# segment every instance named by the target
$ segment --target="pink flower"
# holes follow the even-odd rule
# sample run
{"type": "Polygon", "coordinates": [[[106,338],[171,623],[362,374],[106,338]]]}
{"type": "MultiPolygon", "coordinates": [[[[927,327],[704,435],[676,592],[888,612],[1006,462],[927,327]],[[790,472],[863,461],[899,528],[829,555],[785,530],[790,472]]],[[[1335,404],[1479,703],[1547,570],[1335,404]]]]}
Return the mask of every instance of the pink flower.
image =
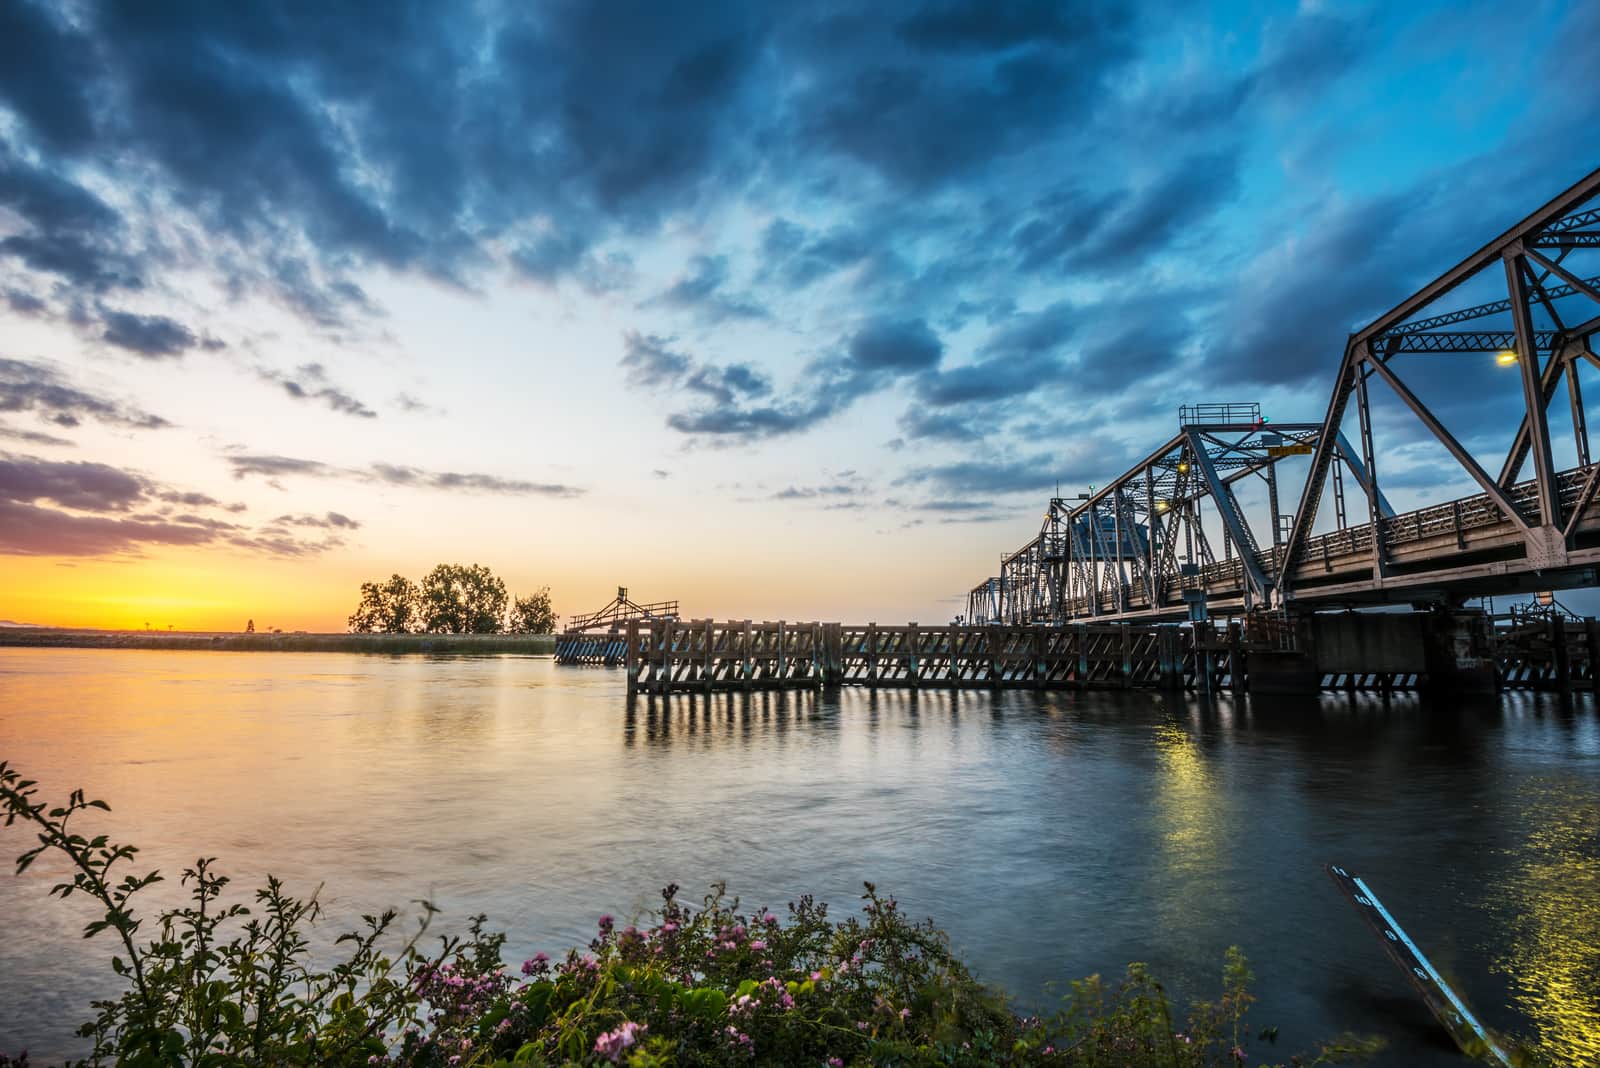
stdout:
{"type": "Polygon", "coordinates": [[[765,949],[766,945],[765,941],[759,940],[754,940],[750,942],[749,947],[752,951],[761,951],[765,949]]]}
{"type": "Polygon", "coordinates": [[[828,1068],[844,1068],[844,1062],[841,1058],[834,1056],[836,1057],[829,1057],[827,1061],[828,1068]]]}
{"type": "Polygon", "coordinates": [[[901,1009],[899,1014],[902,1020],[905,1020],[909,1018],[911,1014],[911,1010],[907,1007],[901,1009]]]}
{"type": "Polygon", "coordinates": [[[615,1063],[619,1062],[624,1051],[638,1043],[642,1034],[648,1025],[627,1021],[615,1029],[597,1037],[594,1049],[595,1053],[615,1063]]]}
{"type": "Polygon", "coordinates": [[[1247,1056],[1241,1048],[1237,1046],[1231,1050],[1231,1056],[1238,1062],[1243,1063],[1247,1058],[1247,1056]]]}

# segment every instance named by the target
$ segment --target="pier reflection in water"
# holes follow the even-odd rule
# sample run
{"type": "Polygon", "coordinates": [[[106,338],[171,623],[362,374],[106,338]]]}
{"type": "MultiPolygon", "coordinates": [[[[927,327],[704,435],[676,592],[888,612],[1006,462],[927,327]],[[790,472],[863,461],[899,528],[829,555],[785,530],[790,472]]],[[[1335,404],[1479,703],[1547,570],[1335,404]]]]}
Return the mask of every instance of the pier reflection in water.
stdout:
{"type": "MultiPolygon", "coordinates": [[[[622,675],[530,659],[0,651],[0,753],[59,791],[80,784],[114,803],[113,828],[169,873],[206,851],[247,888],[270,869],[306,891],[324,881],[323,899],[336,919],[428,895],[458,921],[480,909],[511,932],[510,954],[586,941],[596,913],[637,911],[669,880],[693,890],[719,877],[754,906],[812,892],[847,912],[867,877],[943,925],[978,972],[1037,1006],[1045,983],[1145,960],[1185,998],[1212,992],[1226,945],[1241,943],[1258,973],[1256,1021],[1280,1027],[1286,1053],[1344,1029],[1385,1034],[1395,1064],[1459,1064],[1442,1033],[1320,872],[1328,860],[1359,870],[1491,1025],[1533,1037],[1556,1058],[1583,1064],[1600,1058],[1600,730],[1592,704],[1524,694],[1473,706],[1434,708],[1413,698],[1198,702],[1143,693],[807,692],[626,697],[622,675]]],[[[82,910],[44,898],[52,872],[0,880],[0,1047],[65,1052],[83,1004],[107,991],[101,945],[76,938],[82,910]]]]}

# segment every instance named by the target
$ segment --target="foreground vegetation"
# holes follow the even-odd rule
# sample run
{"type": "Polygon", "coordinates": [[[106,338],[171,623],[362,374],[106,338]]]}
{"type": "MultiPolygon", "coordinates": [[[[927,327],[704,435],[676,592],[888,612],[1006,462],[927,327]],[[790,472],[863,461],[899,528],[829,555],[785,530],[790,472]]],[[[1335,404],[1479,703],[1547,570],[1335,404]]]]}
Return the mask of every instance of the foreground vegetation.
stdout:
{"type": "MultiPolygon", "coordinates": [[[[428,950],[422,941],[436,910],[428,904],[410,938],[399,938],[395,911],[363,916],[360,928],[338,939],[343,959],[326,969],[312,963],[308,930],[321,916],[317,900],[296,898],[275,878],[255,893],[253,907],[223,901],[228,881],[207,857],[181,875],[190,903],[158,914],[148,929],[133,902],[162,876],[128,872],[138,850],[79,832],[81,814],[108,806],[75,790],[63,806],[39,800],[36,785],[0,761],[0,805],[7,827],[22,825],[39,843],[17,858],[19,875],[48,850],[70,861],[73,876],[50,891],[61,898],[86,894],[99,914],[84,930],[119,943],[109,965],[127,984],[119,998],[93,1004],[96,1014],[78,1033],[94,1043],[87,1064],[437,1066],[529,1064],[912,1066],[1049,1065],[1237,1065],[1246,1061],[1250,971],[1237,948],[1227,952],[1220,996],[1179,1014],[1161,984],[1137,963],[1116,984],[1091,977],[1071,984],[1056,1014],[1024,1017],[970,974],[931,923],[909,922],[895,902],[867,883],[861,915],[835,922],[824,905],[802,897],[782,918],[764,909],[746,912],[718,886],[694,908],[670,885],[648,923],[623,925],[601,915],[593,941],[555,961],[540,953],[513,971],[502,962],[505,935],[489,933],[478,915],[462,936],[443,936],[428,950]]],[[[1346,1039],[1290,1064],[1331,1063],[1373,1046],[1346,1039]]],[[[0,1068],[26,1061],[0,1055],[0,1068]]]]}

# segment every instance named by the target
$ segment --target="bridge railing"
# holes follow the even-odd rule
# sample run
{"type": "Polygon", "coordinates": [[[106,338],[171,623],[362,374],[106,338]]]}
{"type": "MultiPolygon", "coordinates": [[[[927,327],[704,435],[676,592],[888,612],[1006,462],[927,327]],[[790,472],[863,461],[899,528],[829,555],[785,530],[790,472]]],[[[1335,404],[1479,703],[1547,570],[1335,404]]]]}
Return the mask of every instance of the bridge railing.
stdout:
{"type": "MultiPolygon", "coordinates": [[[[1508,520],[1487,494],[1478,494],[1386,518],[1381,524],[1385,548],[1393,548],[1501,525],[1508,520]]],[[[1353,557],[1371,556],[1373,528],[1368,522],[1331,531],[1309,538],[1300,559],[1301,564],[1334,566],[1353,557]]],[[[1178,578],[1179,588],[1226,595],[1242,592],[1246,573],[1239,556],[1202,566],[1195,574],[1178,578]]],[[[1098,590],[1094,595],[1077,594],[1063,600],[1062,615],[1068,619],[1118,612],[1119,608],[1114,597],[1098,590]]],[[[1565,510],[1576,505],[1591,469],[1577,468],[1558,474],[1559,497],[1565,510]]],[[[1510,486],[1506,494],[1524,517],[1537,511],[1537,482],[1530,480],[1510,486]]],[[[1265,573],[1279,575],[1287,548],[1275,547],[1256,554],[1265,573]]],[[[1143,579],[1135,577],[1127,586],[1127,602],[1134,607],[1151,605],[1150,593],[1143,579]]],[[[1051,621],[1052,612],[1012,612],[1014,622],[1051,621]]],[[[1052,559],[1066,560],[1064,550],[1052,559]]]]}
{"type": "Polygon", "coordinates": [[[676,618],[679,613],[679,601],[673,600],[640,605],[631,604],[626,609],[613,607],[596,613],[569,617],[566,629],[570,631],[584,629],[602,624],[623,624],[635,620],[642,621],[656,619],[676,618]]]}

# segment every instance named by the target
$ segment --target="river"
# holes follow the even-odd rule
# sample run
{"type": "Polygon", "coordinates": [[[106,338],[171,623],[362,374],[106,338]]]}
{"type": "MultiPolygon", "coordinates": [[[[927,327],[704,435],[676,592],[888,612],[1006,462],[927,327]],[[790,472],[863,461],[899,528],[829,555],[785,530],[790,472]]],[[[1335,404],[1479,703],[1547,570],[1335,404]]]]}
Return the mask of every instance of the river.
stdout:
{"type": "MultiPolygon", "coordinates": [[[[1145,961],[1185,998],[1214,994],[1225,947],[1241,944],[1256,971],[1254,1025],[1279,1027],[1278,1046],[1253,1045],[1252,1060],[1279,1059],[1347,1029],[1388,1039],[1380,1064],[1461,1064],[1446,1037],[1321,869],[1333,861],[1360,873],[1488,1024],[1521,1037],[1560,1063],[1600,1064],[1600,718],[1591,699],[1519,694],[1437,708],[1412,696],[1199,702],[1139,692],[985,693],[843,691],[627,700],[620,671],[559,667],[547,658],[0,649],[0,756],[59,796],[75,785],[113,804],[102,828],[141,847],[140,862],[173,875],[200,854],[216,856],[242,897],[270,871],[307,894],[321,884],[330,932],[366,912],[427,898],[444,909],[440,929],[458,929],[479,910],[509,934],[508,960],[588,940],[601,911],[630,917],[673,881],[692,892],[721,879],[749,905],[780,905],[808,891],[840,911],[855,909],[863,878],[896,895],[913,916],[931,915],[978,973],[1034,1007],[1045,1005],[1044,984],[1145,961]]],[[[109,936],[83,941],[88,902],[46,898],[63,867],[42,861],[21,878],[0,872],[0,1051],[32,1050],[36,1063],[82,1050],[72,1033],[91,999],[117,990],[109,936]]],[[[5,860],[30,845],[17,828],[0,830],[5,860]]]]}

